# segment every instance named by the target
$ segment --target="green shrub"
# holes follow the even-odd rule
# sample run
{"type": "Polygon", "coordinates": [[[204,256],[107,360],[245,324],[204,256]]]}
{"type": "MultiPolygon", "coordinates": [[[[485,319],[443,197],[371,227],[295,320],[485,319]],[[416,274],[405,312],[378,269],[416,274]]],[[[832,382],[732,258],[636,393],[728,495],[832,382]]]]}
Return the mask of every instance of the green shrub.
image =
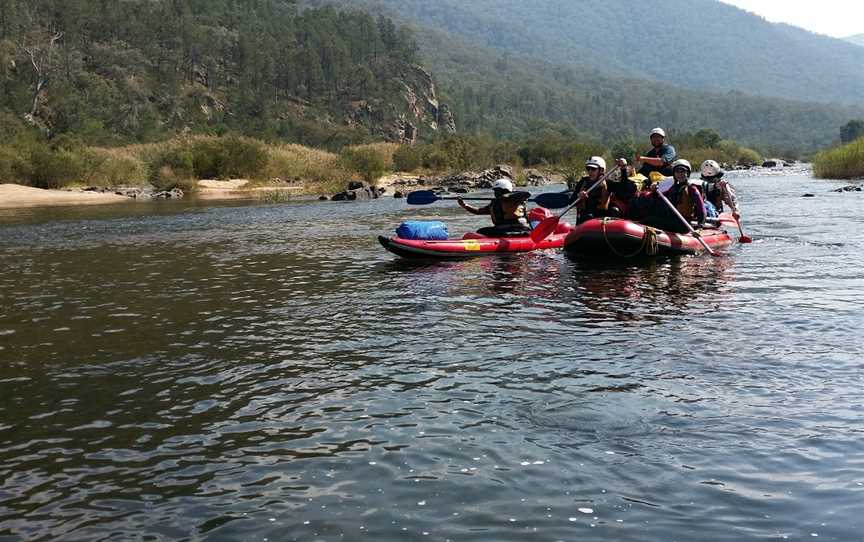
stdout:
{"type": "Polygon", "coordinates": [[[864,137],[845,145],[819,153],[814,160],[814,175],[820,178],[845,179],[864,178],[864,137]]]}
{"type": "Polygon", "coordinates": [[[574,141],[573,139],[561,136],[547,136],[541,139],[533,140],[519,147],[517,152],[525,167],[529,167],[541,165],[561,165],[577,167],[585,162],[590,156],[605,155],[607,150],[601,145],[592,143],[574,141]]]}
{"type": "Polygon", "coordinates": [[[763,160],[759,153],[752,149],[743,147],[739,149],[737,160],[738,165],[752,166],[760,164],[764,161],[763,160]]]}
{"type": "Polygon", "coordinates": [[[379,155],[383,162],[385,171],[393,170],[394,166],[394,162],[393,157],[395,153],[402,145],[396,143],[382,142],[372,143],[352,146],[352,150],[369,150],[379,155]]]}
{"type": "Polygon", "coordinates": [[[194,177],[194,157],[191,151],[184,145],[179,145],[175,142],[169,142],[150,157],[147,166],[150,173],[148,181],[160,190],[169,190],[176,187],[182,188],[188,185],[194,177]]]}
{"type": "Polygon", "coordinates": [[[148,168],[144,161],[139,157],[122,149],[111,149],[93,148],[85,151],[85,165],[84,180],[88,185],[103,186],[134,186],[147,184],[150,178],[148,168]]]}
{"type": "Polygon", "coordinates": [[[394,167],[396,170],[404,172],[412,172],[420,168],[423,163],[422,147],[415,145],[403,145],[393,154],[394,167]]]}
{"type": "Polygon", "coordinates": [[[346,169],[358,173],[367,183],[373,183],[383,174],[385,167],[384,161],[380,155],[372,149],[366,148],[360,148],[356,149],[346,148],[340,154],[340,160],[346,169]]]}
{"type": "Polygon", "coordinates": [[[634,139],[631,136],[630,138],[622,139],[614,143],[611,149],[611,154],[613,159],[624,158],[629,162],[640,152],[634,139]]]}
{"type": "Polygon", "coordinates": [[[247,138],[234,136],[222,138],[201,138],[193,141],[190,150],[192,157],[193,170],[198,178],[215,178],[219,179],[240,178],[260,178],[265,171],[268,161],[268,153],[266,147],[260,142],[247,138]]]}
{"type": "Polygon", "coordinates": [[[445,152],[441,150],[433,148],[433,149],[423,155],[423,167],[436,171],[442,171],[451,169],[451,164],[445,152]]]}
{"type": "Polygon", "coordinates": [[[83,177],[83,162],[81,154],[66,150],[55,150],[43,144],[38,144],[30,147],[29,157],[25,166],[27,184],[38,188],[53,189],[60,188],[66,185],[79,180],[83,177]]]}
{"type": "Polygon", "coordinates": [[[762,158],[755,150],[743,147],[732,141],[728,140],[724,140],[717,143],[716,147],[692,147],[682,146],[679,150],[679,156],[690,161],[695,170],[699,168],[702,162],[706,160],[714,160],[721,164],[738,165],[750,166],[762,163],[762,158]]]}
{"type": "Polygon", "coordinates": [[[16,183],[22,180],[21,172],[24,170],[24,160],[16,148],[9,146],[0,146],[0,183],[16,183]]]}
{"type": "Polygon", "coordinates": [[[28,127],[13,114],[5,112],[0,112],[0,134],[3,134],[3,143],[7,144],[26,141],[34,141],[37,135],[36,131],[28,127]]]}
{"type": "Polygon", "coordinates": [[[179,188],[185,192],[191,192],[195,190],[196,186],[196,182],[194,178],[178,173],[169,165],[164,165],[150,174],[150,183],[159,190],[171,190],[175,188],[179,188]]]}
{"type": "Polygon", "coordinates": [[[327,182],[335,177],[342,178],[346,177],[345,173],[342,171],[338,156],[332,153],[298,145],[284,145],[276,147],[270,147],[268,164],[265,175],[269,180],[277,178],[287,181],[310,181],[316,184],[327,182]]]}

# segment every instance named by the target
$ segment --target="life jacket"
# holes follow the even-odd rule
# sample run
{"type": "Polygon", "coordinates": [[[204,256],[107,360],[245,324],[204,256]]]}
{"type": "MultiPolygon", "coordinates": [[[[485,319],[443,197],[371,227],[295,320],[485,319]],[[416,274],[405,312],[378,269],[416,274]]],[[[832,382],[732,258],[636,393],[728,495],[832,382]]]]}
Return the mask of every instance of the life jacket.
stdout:
{"type": "MultiPolygon", "coordinates": [[[[588,196],[587,201],[580,202],[576,209],[583,211],[587,210],[593,213],[598,210],[604,210],[608,204],[608,200],[609,194],[606,182],[603,182],[600,186],[594,189],[588,196]]],[[[572,190],[571,202],[574,202],[578,197],[581,191],[586,191],[594,185],[598,181],[593,181],[587,176],[583,176],[575,185],[572,190]]]]}
{"type": "Polygon", "coordinates": [[[509,201],[504,199],[495,199],[490,204],[490,213],[493,224],[497,226],[512,225],[527,225],[526,214],[526,210],[524,202],[509,201]]]}
{"type": "Polygon", "coordinates": [[[695,204],[694,200],[691,195],[689,185],[681,186],[675,185],[675,186],[671,195],[676,208],[687,221],[696,219],[695,204]]]}
{"type": "Polygon", "coordinates": [[[703,181],[702,186],[702,192],[706,200],[712,203],[718,211],[722,212],[723,208],[723,195],[721,190],[716,181],[703,181]]]}

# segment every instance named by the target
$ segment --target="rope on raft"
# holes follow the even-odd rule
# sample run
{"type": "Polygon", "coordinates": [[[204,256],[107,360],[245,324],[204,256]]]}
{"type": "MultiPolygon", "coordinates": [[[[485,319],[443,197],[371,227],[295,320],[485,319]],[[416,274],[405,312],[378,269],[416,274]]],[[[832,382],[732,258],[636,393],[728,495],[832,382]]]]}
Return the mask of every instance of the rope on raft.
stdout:
{"type": "Polygon", "coordinates": [[[631,254],[623,254],[614,247],[608,237],[606,227],[608,222],[615,219],[607,217],[604,217],[601,222],[602,228],[603,238],[611,252],[618,257],[627,259],[635,257],[642,253],[648,256],[654,256],[658,254],[659,247],[657,235],[658,233],[656,229],[646,226],[643,227],[643,235],[640,246],[631,254]]]}

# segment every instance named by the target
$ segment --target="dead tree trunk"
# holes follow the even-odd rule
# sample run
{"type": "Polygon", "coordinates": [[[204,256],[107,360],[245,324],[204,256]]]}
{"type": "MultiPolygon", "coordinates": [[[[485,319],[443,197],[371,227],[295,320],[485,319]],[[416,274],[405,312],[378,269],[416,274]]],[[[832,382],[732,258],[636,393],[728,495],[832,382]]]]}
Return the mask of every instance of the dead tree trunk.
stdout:
{"type": "Polygon", "coordinates": [[[38,43],[31,45],[22,44],[18,47],[28,55],[32,67],[34,71],[35,81],[31,109],[28,116],[32,119],[35,115],[38,108],[39,98],[43,91],[48,85],[50,78],[53,63],[52,61],[57,42],[63,37],[63,32],[53,32],[38,43]]]}

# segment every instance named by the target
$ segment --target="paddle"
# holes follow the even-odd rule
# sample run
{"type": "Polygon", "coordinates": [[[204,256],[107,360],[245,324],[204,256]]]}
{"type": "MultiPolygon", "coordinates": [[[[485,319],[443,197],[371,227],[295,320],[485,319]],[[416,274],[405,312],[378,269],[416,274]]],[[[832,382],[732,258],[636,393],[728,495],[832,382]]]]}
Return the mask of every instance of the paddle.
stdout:
{"type": "Polygon", "coordinates": [[[733,217],[740,233],[739,242],[744,244],[753,242],[752,238],[745,234],[741,225],[739,217],[736,215],[738,211],[734,192],[727,181],[721,181],[719,185],[722,191],[724,200],[727,201],[732,208],[733,213],[733,217]]]}
{"type": "MultiPolygon", "coordinates": [[[[534,202],[545,208],[554,209],[565,207],[569,204],[569,195],[565,193],[544,193],[531,198],[528,192],[520,191],[511,193],[507,198],[511,199],[534,202]]],[[[427,205],[442,200],[452,200],[461,199],[457,196],[440,196],[431,191],[415,191],[408,194],[407,199],[407,203],[413,205],[427,205]]],[[[460,197],[464,200],[473,201],[489,201],[495,198],[490,197],[460,197]]]]}
{"type": "Polygon", "coordinates": [[[692,235],[696,238],[709,254],[716,257],[718,254],[712,250],[684,217],[680,213],[676,207],[671,203],[661,191],[657,190],[656,193],[669,208],[681,221],[686,227],[692,235]]]}
{"type": "Polygon", "coordinates": [[[741,237],[738,238],[738,242],[744,244],[753,242],[753,238],[748,235],[744,235],[744,228],[741,227],[741,221],[738,217],[733,215],[733,218],[735,218],[735,223],[738,224],[738,231],[741,232],[741,237]]]}
{"type": "MultiPolygon", "coordinates": [[[[557,227],[562,217],[581,202],[581,195],[574,203],[568,207],[559,215],[545,219],[536,226],[532,231],[530,235],[531,239],[535,244],[540,242],[552,234],[557,227]]],[[[610,177],[612,173],[619,168],[613,168],[592,185],[585,193],[589,193],[610,177]]]]}

